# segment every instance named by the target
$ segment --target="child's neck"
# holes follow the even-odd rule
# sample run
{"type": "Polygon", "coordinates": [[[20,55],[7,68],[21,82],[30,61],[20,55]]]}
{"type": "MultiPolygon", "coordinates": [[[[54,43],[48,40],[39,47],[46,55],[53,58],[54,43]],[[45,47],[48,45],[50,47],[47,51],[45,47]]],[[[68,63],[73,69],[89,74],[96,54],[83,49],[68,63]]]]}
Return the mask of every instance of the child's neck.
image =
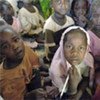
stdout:
{"type": "Polygon", "coordinates": [[[4,59],[4,66],[3,64],[4,68],[5,69],[12,69],[18,66],[22,61],[23,60],[14,61],[6,59],[5,61],[4,59]]]}
{"type": "Polygon", "coordinates": [[[97,29],[93,28],[92,30],[93,34],[94,32],[96,36],[100,38],[100,29],[97,29]]]}
{"type": "Polygon", "coordinates": [[[61,15],[57,13],[54,13],[52,17],[55,22],[60,25],[64,25],[66,23],[66,19],[65,15],[61,15]]]}

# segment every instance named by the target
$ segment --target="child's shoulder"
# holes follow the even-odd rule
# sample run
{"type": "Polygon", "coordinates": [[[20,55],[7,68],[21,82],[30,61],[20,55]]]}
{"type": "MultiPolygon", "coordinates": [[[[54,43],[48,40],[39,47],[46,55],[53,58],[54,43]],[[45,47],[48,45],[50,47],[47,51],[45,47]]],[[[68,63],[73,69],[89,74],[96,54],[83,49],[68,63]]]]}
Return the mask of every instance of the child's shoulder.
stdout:
{"type": "Polygon", "coordinates": [[[74,23],[74,22],[73,18],[67,15],[66,16],[67,22],[75,24],[74,23]]]}
{"type": "Polygon", "coordinates": [[[55,22],[52,18],[52,14],[46,21],[44,25],[44,30],[47,29],[52,30],[54,28],[57,23],[55,23],[55,22]]]}

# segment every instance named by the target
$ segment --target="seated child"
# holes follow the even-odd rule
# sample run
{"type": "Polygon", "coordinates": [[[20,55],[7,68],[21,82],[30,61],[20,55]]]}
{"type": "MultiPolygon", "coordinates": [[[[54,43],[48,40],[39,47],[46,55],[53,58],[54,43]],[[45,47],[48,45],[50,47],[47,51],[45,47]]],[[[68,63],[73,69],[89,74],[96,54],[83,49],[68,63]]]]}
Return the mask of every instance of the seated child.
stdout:
{"type": "Polygon", "coordinates": [[[57,43],[54,41],[59,41],[61,37],[62,33],[61,35],[62,32],[58,32],[60,33],[57,32],[63,29],[64,32],[65,28],[69,27],[69,26],[74,24],[74,22],[72,18],[66,15],[67,10],[68,12],[69,6],[69,1],[67,0],[51,0],[53,11],[54,9],[54,13],[47,19],[45,24],[44,27],[43,31],[45,34],[45,46],[46,60],[47,58],[50,62],[52,60],[52,56],[53,56],[58,47],[59,43],[55,44],[57,43]],[[55,35],[56,34],[54,33],[59,33],[57,34],[55,35]],[[54,35],[56,36],[54,38],[54,35]],[[58,38],[59,36],[59,40],[58,38]]]}
{"type": "Polygon", "coordinates": [[[10,25],[12,26],[14,30],[18,33],[22,31],[21,24],[18,18],[14,16],[14,10],[12,6],[11,6],[9,2],[5,1],[0,1],[0,14],[3,19],[10,25]]]}
{"type": "Polygon", "coordinates": [[[44,19],[43,18],[39,13],[38,9],[34,6],[32,4],[32,0],[24,0],[23,3],[24,1],[24,5],[19,11],[18,16],[21,22],[22,27],[23,31],[22,35],[26,35],[28,38],[28,36],[31,37],[33,36],[34,37],[38,39],[39,39],[43,40],[39,37],[44,34],[41,32],[43,31],[44,19]]]}
{"type": "MultiPolygon", "coordinates": [[[[38,56],[32,51],[29,47],[25,46],[22,40],[18,34],[8,25],[4,25],[0,27],[0,46],[1,48],[0,53],[4,58],[4,59],[0,65],[0,94],[4,99],[5,100],[24,100],[24,97],[27,93],[26,85],[31,84],[31,80],[35,80],[34,79],[36,75],[35,73],[31,73],[35,70],[39,70],[38,69],[40,65],[38,56]]],[[[39,83],[39,79],[36,84],[36,87],[39,83]]],[[[32,91],[32,88],[31,89],[32,91]]]]}
{"type": "Polygon", "coordinates": [[[68,81],[66,87],[64,91],[67,94],[68,98],[73,98],[73,100],[79,100],[88,86],[92,86],[93,82],[94,67],[93,64],[93,58],[88,51],[88,47],[90,42],[89,39],[89,37],[86,31],[82,28],[78,26],[72,26],[65,30],[65,31],[62,35],[59,48],[57,50],[55,54],[50,67],[49,72],[53,85],[59,89],[59,92],[62,92],[62,89],[64,85],[66,79],[68,79],[68,81]]]}
{"type": "MultiPolygon", "coordinates": [[[[96,82],[96,88],[97,86],[96,93],[98,93],[99,99],[100,97],[100,91],[99,93],[100,89],[100,43],[99,45],[100,41],[100,2],[98,0],[94,0],[92,3],[92,24],[93,22],[91,30],[88,30],[88,32],[90,36],[90,49],[92,54],[93,54],[95,62],[95,72],[96,70],[95,74],[97,74],[95,78],[96,82]]],[[[96,98],[97,95],[95,93],[95,98],[96,98]]],[[[93,99],[96,100],[97,100],[97,99],[93,99]]]]}
{"type": "Polygon", "coordinates": [[[90,10],[89,6],[90,8],[88,0],[73,0],[71,6],[71,11],[70,12],[71,16],[75,22],[75,25],[78,25],[86,29],[87,29],[88,25],[88,24],[89,20],[88,22],[89,18],[89,14],[88,16],[89,12],[89,8],[90,10]]]}

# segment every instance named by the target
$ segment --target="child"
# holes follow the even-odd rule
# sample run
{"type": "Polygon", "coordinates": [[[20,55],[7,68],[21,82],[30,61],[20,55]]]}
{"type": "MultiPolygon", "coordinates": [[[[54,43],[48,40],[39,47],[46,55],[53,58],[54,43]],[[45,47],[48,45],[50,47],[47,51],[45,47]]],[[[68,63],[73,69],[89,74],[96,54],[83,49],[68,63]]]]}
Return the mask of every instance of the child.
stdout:
{"type": "Polygon", "coordinates": [[[98,100],[95,98],[99,97],[100,99],[100,91],[99,93],[100,89],[100,44],[99,46],[100,40],[100,2],[98,0],[94,0],[92,3],[92,24],[93,22],[91,30],[88,30],[88,32],[90,36],[90,42],[91,40],[90,45],[90,49],[92,54],[93,54],[95,61],[95,68],[96,74],[95,81],[96,79],[96,84],[97,90],[96,88],[96,93],[98,93],[98,97],[97,94],[95,94],[94,99],[94,100],[98,100]]]}
{"type": "MultiPolygon", "coordinates": [[[[0,48],[1,46],[0,54],[4,57],[5,57],[0,66],[0,94],[4,99],[5,100],[24,100],[24,96],[26,95],[27,92],[26,87],[27,84],[29,86],[31,82],[32,79],[33,81],[36,75],[31,72],[38,69],[40,65],[38,56],[28,47],[24,45],[21,39],[17,33],[11,27],[7,25],[4,25],[0,27],[0,48]]],[[[37,85],[39,81],[38,79],[38,82],[35,84],[37,85]]],[[[32,88],[31,89],[32,91],[32,88]]]]}
{"type": "Polygon", "coordinates": [[[73,0],[71,6],[71,11],[70,12],[71,16],[74,20],[76,25],[78,25],[86,29],[87,29],[88,21],[89,17],[88,19],[89,15],[88,16],[89,12],[89,6],[90,8],[89,3],[87,0],[73,0]]]}
{"type": "Polygon", "coordinates": [[[63,31],[69,26],[74,24],[74,22],[71,17],[67,16],[66,13],[68,11],[69,7],[69,1],[67,0],[51,0],[52,6],[52,7],[54,11],[53,15],[50,16],[46,21],[46,23],[45,23],[43,32],[45,33],[45,45],[46,59],[48,59],[50,61],[55,52],[58,47],[60,38],[61,38],[62,32],[63,31]]]}
{"type": "Polygon", "coordinates": [[[43,17],[40,15],[38,9],[34,6],[32,4],[32,0],[24,0],[23,3],[24,1],[24,6],[20,9],[18,15],[21,22],[22,28],[23,28],[23,32],[22,35],[26,35],[25,34],[28,36],[34,37],[38,39],[42,39],[41,40],[43,39],[39,38],[41,34],[42,36],[43,34],[42,33],[43,29],[44,21],[43,17]]]}
{"type": "Polygon", "coordinates": [[[12,26],[14,30],[18,33],[22,31],[21,25],[19,19],[18,18],[14,16],[14,10],[12,6],[11,6],[9,2],[5,1],[0,1],[0,14],[1,16],[8,24],[12,26]]]}
{"type": "Polygon", "coordinates": [[[76,26],[73,26],[67,29],[66,30],[62,36],[60,43],[60,45],[56,52],[52,61],[51,66],[49,71],[51,79],[52,79],[52,83],[59,89],[59,92],[62,92],[62,89],[64,85],[66,78],[68,78],[68,82],[65,90],[63,91],[67,93],[68,97],[74,100],[79,100],[81,97],[83,93],[88,85],[88,84],[91,85],[93,84],[93,76],[94,72],[93,67],[93,57],[88,53],[89,37],[86,31],[80,27],[76,26]]]}

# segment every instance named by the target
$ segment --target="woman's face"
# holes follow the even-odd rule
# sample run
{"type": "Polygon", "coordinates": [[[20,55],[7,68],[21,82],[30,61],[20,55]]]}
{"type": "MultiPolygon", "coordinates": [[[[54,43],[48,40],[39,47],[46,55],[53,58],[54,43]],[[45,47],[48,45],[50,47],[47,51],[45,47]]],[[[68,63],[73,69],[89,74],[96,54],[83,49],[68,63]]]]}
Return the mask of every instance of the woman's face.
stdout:
{"type": "Polygon", "coordinates": [[[72,34],[68,34],[66,38],[67,38],[65,43],[64,44],[64,51],[65,57],[67,60],[71,65],[77,65],[81,63],[84,58],[86,51],[87,48],[86,37],[80,33],[77,33],[73,32],[72,34]]]}

